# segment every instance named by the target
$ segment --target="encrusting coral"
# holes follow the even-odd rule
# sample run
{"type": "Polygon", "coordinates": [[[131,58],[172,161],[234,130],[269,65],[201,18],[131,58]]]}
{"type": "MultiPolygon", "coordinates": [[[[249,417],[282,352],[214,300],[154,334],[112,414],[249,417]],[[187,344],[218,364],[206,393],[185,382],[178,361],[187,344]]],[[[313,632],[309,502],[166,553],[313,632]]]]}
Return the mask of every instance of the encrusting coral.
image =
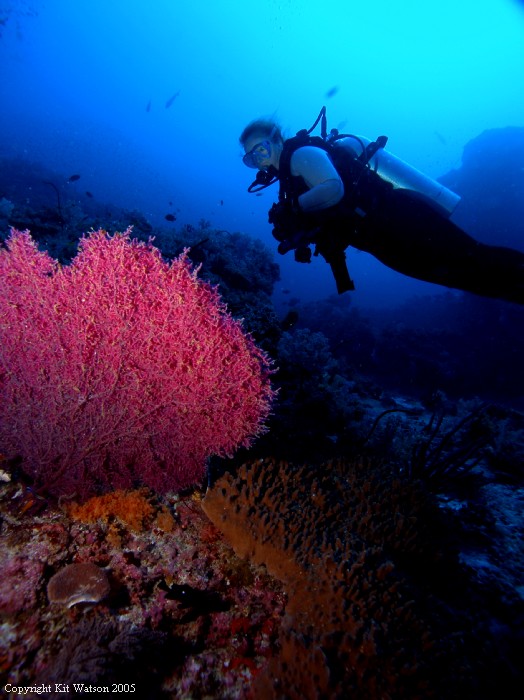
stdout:
{"type": "Polygon", "coordinates": [[[384,470],[367,463],[336,462],[316,469],[267,460],[241,466],[236,476],[225,474],[207,493],[202,505],[209,518],[225,535],[237,554],[267,567],[268,571],[285,583],[289,598],[284,627],[280,637],[281,653],[258,679],[256,698],[395,698],[436,697],[447,687],[450,698],[471,682],[467,668],[457,668],[455,641],[449,632],[453,624],[436,596],[423,594],[414,581],[421,571],[438,580],[442,555],[432,538],[427,519],[430,506],[419,490],[392,477],[384,470]]]}
{"type": "Polygon", "coordinates": [[[75,494],[85,497],[108,490],[143,484],[159,492],[179,490],[202,481],[207,457],[231,455],[238,447],[248,446],[263,429],[273,395],[269,381],[270,361],[226,310],[215,288],[199,280],[184,254],[170,263],[164,261],[158,248],[130,239],[130,230],[111,236],[102,230],[90,234],[81,240],[78,254],[70,265],[61,266],[46,253],[39,251],[28,232],[13,231],[5,249],[0,249],[0,447],[8,458],[22,456],[22,468],[33,479],[36,486],[58,496],[75,494]]]}
{"type": "Polygon", "coordinates": [[[48,598],[50,602],[64,605],[68,607],[81,603],[98,603],[108,595],[110,588],[108,577],[103,570],[91,562],[69,564],[53,575],[48,584],[47,589],[48,598]]]}
{"type": "Polygon", "coordinates": [[[159,510],[153,506],[150,494],[146,488],[128,491],[119,490],[99,496],[94,496],[82,504],[72,503],[66,506],[66,511],[70,517],[81,522],[90,523],[99,520],[105,523],[115,517],[127,525],[133,530],[140,531],[154,522],[165,530],[172,529],[172,517],[168,510],[164,507],[159,510]]]}

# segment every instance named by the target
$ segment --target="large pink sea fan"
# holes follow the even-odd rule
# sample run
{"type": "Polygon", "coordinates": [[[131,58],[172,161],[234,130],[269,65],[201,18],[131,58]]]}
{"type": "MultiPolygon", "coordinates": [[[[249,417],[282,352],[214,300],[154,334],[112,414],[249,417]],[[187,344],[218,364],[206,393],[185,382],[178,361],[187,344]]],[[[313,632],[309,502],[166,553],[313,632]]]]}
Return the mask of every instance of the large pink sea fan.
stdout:
{"type": "Polygon", "coordinates": [[[140,483],[159,491],[182,488],[202,480],[206,459],[212,455],[228,456],[262,432],[273,394],[269,381],[270,362],[226,310],[214,288],[198,279],[184,254],[168,265],[154,246],[130,239],[130,231],[110,236],[102,229],[82,239],[78,254],[71,264],[63,267],[39,250],[28,233],[13,230],[5,248],[0,249],[0,451],[9,457],[21,456],[24,470],[34,478],[36,485],[56,495],[76,493],[84,496],[109,488],[121,488],[140,483]]]}

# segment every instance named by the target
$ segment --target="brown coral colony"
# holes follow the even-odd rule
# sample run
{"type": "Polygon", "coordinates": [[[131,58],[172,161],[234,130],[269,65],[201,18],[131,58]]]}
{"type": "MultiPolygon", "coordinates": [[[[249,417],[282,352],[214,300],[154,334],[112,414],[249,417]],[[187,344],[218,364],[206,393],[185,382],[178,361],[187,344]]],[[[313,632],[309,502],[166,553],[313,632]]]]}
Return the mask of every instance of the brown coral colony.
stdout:
{"type": "Polygon", "coordinates": [[[109,580],[105,572],[93,563],[73,563],[60,570],[50,579],[47,589],[48,598],[50,602],[64,605],[69,608],[80,603],[98,603],[108,595],[110,590],[109,580]]]}

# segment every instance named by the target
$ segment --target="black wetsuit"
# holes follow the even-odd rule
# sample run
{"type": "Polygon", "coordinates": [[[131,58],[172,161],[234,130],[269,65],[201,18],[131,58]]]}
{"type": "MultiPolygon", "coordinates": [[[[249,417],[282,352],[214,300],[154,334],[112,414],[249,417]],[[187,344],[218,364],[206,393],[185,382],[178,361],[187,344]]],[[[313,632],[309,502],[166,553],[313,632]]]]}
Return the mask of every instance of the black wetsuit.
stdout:
{"type": "Polygon", "coordinates": [[[409,276],[448,287],[524,304],[524,253],[508,248],[484,244],[475,240],[428,203],[407,190],[396,189],[390,193],[386,206],[374,209],[357,222],[353,233],[345,232],[350,245],[370,253],[390,268],[409,276]]]}
{"type": "MultiPolygon", "coordinates": [[[[357,170],[343,177],[345,191],[344,199],[336,206],[310,214],[301,214],[302,222],[307,222],[306,228],[316,231],[313,241],[319,252],[332,264],[344,264],[344,249],[349,246],[368,252],[389,267],[403,274],[425,281],[486,296],[524,304],[524,253],[508,248],[483,244],[475,240],[447,218],[432,202],[412,191],[394,188],[369,169],[357,170]]],[[[281,162],[280,182],[281,186],[280,200],[296,201],[299,195],[308,189],[303,180],[290,174],[290,153],[281,162]]],[[[339,292],[354,288],[346,283],[337,281],[339,292]]]]}

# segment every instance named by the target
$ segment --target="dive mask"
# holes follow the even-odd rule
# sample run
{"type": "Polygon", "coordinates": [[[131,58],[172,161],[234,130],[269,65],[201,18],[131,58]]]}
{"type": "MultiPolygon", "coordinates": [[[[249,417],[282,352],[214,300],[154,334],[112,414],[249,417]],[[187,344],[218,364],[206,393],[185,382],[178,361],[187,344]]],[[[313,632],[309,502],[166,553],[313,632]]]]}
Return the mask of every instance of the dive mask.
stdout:
{"type": "Polygon", "coordinates": [[[262,162],[270,158],[272,150],[271,142],[269,140],[265,140],[255,145],[248,153],[243,156],[242,161],[248,168],[261,169],[262,162]]]}

